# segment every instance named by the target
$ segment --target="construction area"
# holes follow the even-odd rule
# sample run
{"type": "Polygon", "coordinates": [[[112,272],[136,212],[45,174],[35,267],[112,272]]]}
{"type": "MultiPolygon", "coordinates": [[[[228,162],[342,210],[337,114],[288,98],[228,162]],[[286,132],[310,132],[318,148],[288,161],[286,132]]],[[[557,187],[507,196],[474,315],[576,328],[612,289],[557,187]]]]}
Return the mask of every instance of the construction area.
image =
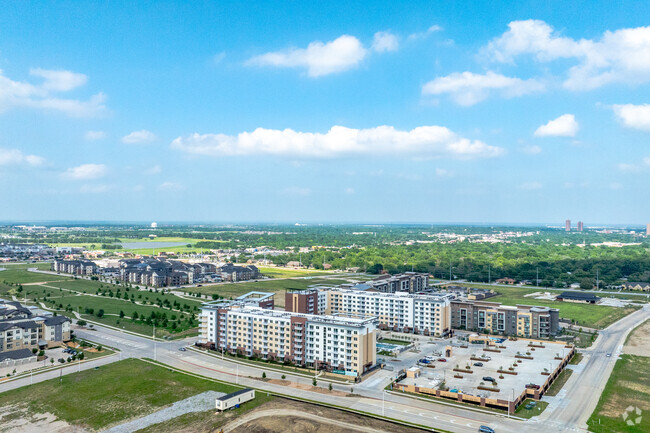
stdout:
{"type": "Polygon", "coordinates": [[[574,348],[565,344],[547,341],[522,339],[510,340],[503,338],[472,334],[458,345],[437,344],[424,346],[419,358],[415,365],[406,368],[393,385],[393,390],[427,395],[495,408],[513,412],[521,402],[528,398],[539,400],[573,356],[574,348]]]}

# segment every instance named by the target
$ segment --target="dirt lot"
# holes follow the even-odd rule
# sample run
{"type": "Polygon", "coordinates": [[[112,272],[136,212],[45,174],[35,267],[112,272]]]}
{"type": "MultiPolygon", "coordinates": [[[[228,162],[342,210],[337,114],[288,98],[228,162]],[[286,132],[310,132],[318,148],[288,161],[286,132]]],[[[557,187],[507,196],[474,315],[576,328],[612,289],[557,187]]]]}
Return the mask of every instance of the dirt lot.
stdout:
{"type": "Polygon", "coordinates": [[[624,347],[624,353],[633,355],[650,357],[650,320],[648,320],[634,330],[632,332],[624,347]]]}
{"type": "Polygon", "coordinates": [[[64,421],[57,420],[55,416],[48,413],[38,414],[30,413],[26,407],[21,407],[13,405],[0,408],[0,433],[38,433],[47,431],[53,433],[87,433],[83,428],[72,426],[64,421]]]}
{"type": "Polygon", "coordinates": [[[229,411],[222,414],[215,414],[214,411],[205,412],[193,417],[180,417],[174,420],[145,429],[142,433],[168,433],[213,432],[223,427],[224,432],[247,433],[343,433],[354,432],[377,433],[418,433],[424,430],[405,427],[371,418],[310,404],[276,398],[260,406],[237,417],[237,413],[229,411]]]}

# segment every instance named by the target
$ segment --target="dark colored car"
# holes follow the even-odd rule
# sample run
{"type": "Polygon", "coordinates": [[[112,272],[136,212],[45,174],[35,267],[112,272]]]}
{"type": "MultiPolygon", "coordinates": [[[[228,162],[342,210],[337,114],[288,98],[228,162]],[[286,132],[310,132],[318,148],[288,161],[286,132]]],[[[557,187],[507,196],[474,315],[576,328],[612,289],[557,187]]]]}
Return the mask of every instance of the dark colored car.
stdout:
{"type": "Polygon", "coordinates": [[[494,378],[487,376],[485,377],[483,377],[483,381],[494,382],[495,380],[494,378]]]}
{"type": "Polygon", "coordinates": [[[495,433],[494,429],[491,428],[487,426],[481,425],[483,426],[480,426],[478,431],[482,433],[495,433]]]}
{"type": "Polygon", "coordinates": [[[482,367],[483,365],[483,363],[481,362],[476,362],[472,365],[479,367],[482,367]]]}

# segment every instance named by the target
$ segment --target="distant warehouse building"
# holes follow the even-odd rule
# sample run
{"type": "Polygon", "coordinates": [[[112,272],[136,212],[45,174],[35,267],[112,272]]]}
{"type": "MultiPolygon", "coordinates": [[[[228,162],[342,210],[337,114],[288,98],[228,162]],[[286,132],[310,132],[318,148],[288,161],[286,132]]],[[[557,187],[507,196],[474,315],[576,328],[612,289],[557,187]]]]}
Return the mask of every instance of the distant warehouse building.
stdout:
{"type": "Polygon", "coordinates": [[[565,291],[556,297],[557,302],[558,301],[572,302],[579,303],[585,303],[596,304],[601,298],[591,293],[580,292],[574,291],[565,291]]]}

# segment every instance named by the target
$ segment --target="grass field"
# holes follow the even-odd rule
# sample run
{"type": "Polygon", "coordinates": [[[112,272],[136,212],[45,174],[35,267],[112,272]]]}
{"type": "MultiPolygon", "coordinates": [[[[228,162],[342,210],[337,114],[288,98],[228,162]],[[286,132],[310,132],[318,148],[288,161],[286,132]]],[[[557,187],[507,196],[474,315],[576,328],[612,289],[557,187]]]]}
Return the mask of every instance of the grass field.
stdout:
{"type": "Polygon", "coordinates": [[[551,386],[550,386],[545,395],[552,396],[556,396],[570,377],[574,370],[568,369],[564,369],[555,380],[551,386]]]}
{"type": "Polygon", "coordinates": [[[615,366],[594,412],[588,420],[589,429],[594,432],[613,433],[625,432],[638,433],[650,431],[650,357],[645,357],[630,355],[621,355],[615,366]],[[628,425],[622,417],[628,407],[638,408],[641,412],[641,418],[638,424],[636,422],[638,415],[634,413],[628,415],[628,419],[632,419],[633,425],[628,425]]]}
{"type": "Polygon", "coordinates": [[[39,282],[67,281],[72,279],[72,277],[63,275],[56,275],[37,273],[29,272],[24,268],[18,269],[10,268],[0,272],[0,281],[5,281],[8,283],[17,283],[21,284],[39,282]]]}
{"type": "Polygon", "coordinates": [[[0,406],[16,405],[17,408],[27,408],[31,414],[48,412],[69,423],[94,429],[100,429],[151,413],[172,403],[209,390],[228,393],[236,391],[237,387],[221,384],[180,373],[136,359],[130,359],[103,366],[97,370],[88,370],[64,376],[61,384],[58,378],[46,381],[0,394],[0,406]]]}
{"type": "Polygon", "coordinates": [[[278,267],[258,267],[261,273],[266,276],[272,278],[291,278],[300,277],[315,276],[332,275],[336,275],[337,273],[330,271],[306,270],[295,269],[278,267]]]}
{"type": "Polygon", "coordinates": [[[638,306],[622,308],[617,308],[598,305],[571,303],[535,299],[531,297],[524,297],[524,295],[544,290],[538,290],[519,287],[508,287],[474,284],[464,284],[467,286],[489,288],[496,291],[500,294],[486,301],[499,302],[505,305],[512,305],[523,304],[541,306],[545,306],[560,309],[560,317],[569,319],[583,326],[598,329],[603,329],[639,308],[638,306]]]}
{"type": "Polygon", "coordinates": [[[526,399],[517,409],[515,412],[515,415],[523,418],[529,419],[540,414],[545,410],[548,405],[548,402],[542,401],[537,401],[535,406],[531,409],[526,409],[525,406],[528,403],[534,401],[531,399],[526,399]]]}

